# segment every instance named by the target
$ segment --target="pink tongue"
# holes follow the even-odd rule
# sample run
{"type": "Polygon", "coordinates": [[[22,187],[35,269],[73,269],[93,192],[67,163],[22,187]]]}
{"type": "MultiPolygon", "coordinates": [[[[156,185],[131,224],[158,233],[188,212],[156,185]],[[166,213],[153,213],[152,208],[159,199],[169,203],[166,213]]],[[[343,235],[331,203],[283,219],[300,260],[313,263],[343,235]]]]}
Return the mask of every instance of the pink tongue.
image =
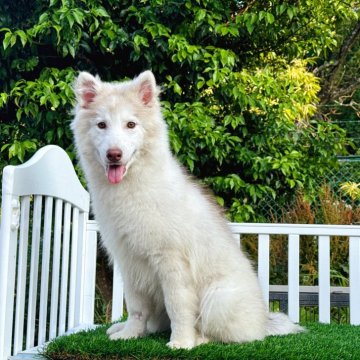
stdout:
{"type": "Polygon", "coordinates": [[[126,169],[125,166],[121,165],[111,165],[108,167],[108,171],[107,173],[108,179],[111,184],[116,184],[121,182],[125,173],[126,169]]]}

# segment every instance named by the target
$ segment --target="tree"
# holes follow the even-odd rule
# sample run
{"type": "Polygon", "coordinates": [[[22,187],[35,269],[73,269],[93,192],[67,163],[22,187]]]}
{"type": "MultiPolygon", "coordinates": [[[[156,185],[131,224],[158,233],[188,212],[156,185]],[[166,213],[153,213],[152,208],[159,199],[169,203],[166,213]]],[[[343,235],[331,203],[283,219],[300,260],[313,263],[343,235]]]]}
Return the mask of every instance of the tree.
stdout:
{"type": "Polygon", "coordinates": [[[145,69],[152,69],[163,88],[162,98],[165,118],[169,125],[172,148],[175,154],[188,169],[214,190],[219,203],[227,207],[231,218],[237,221],[260,219],[255,207],[261,199],[271,196],[285,203],[297,187],[303,188],[309,195],[315,191],[317,181],[331,167],[336,166],[336,154],[342,152],[346,141],[344,132],[338,127],[316,116],[320,88],[319,81],[310,70],[336,46],[337,31],[350,16],[356,17],[358,9],[351,1],[348,5],[339,0],[252,1],[196,0],[177,0],[170,2],[159,0],[129,1],[105,0],[38,0],[32,4],[19,0],[0,5],[1,48],[2,68],[0,72],[0,108],[1,164],[25,160],[37,148],[47,143],[58,143],[73,156],[72,142],[68,124],[71,118],[71,106],[73,99],[71,85],[78,69],[97,73],[105,80],[118,80],[136,75],[145,69]]]}
{"type": "Polygon", "coordinates": [[[347,134],[352,138],[353,142],[351,153],[359,154],[358,151],[360,143],[359,139],[360,109],[360,75],[359,71],[360,55],[360,22],[357,13],[354,12],[341,22],[337,36],[337,44],[326,59],[321,59],[313,69],[313,73],[321,78],[321,90],[319,94],[320,101],[319,106],[319,111],[323,116],[331,121],[340,123],[343,128],[347,130],[347,134]]]}
{"type": "MultiPolygon", "coordinates": [[[[353,98],[352,94],[360,89],[360,76],[359,72],[360,50],[360,21],[355,11],[350,18],[346,18],[344,25],[343,23],[338,34],[338,44],[333,50],[327,59],[321,59],[326,61],[321,62],[319,66],[314,69],[314,73],[322,78],[322,87],[319,95],[321,104],[324,105],[336,101],[341,105],[345,105],[346,98],[353,98]]],[[[353,103],[354,109],[360,110],[359,103],[353,103]]]]}

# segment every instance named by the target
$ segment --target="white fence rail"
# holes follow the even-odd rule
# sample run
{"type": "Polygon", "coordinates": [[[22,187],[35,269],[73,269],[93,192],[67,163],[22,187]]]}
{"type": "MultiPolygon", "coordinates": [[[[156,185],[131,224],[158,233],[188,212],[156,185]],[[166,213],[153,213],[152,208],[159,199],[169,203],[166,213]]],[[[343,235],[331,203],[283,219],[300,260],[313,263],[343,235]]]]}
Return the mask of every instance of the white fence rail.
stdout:
{"type": "MultiPolygon", "coordinates": [[[[0,241],[0,360],[4,360],[22,353],[32,353],[34,349],[55,337],[82,326],[93,324],[94,316],[97,227],[96,222],[88,220],[89,204],[89,195],[82,187],[65,152],[56,146],[47,146],[36,153],[33,158],[23,165],[6,167],[3,172],[0,241]]],[[[318,238],[319,270],[319,321],[330,323],[330,245],[332,236],[349,236],[350,306],[350,323],[360,325],[360,226],[264,224],[242,224],[232,223],[230,226],[239,245],[243,234],[258,234],[258,274],[265,302],[269,302],[270,280],[270,244],[272,235],[286,235],[288,240],[288,314],[292,320],[299,321],[299,252],[300,236],[312,235],[318,238]]],[[[123,286],[120,273],[114,268],[112,319],[121,318],[123,311],[123,286]]]]}
{"type": "Polygon", "coordinates": [[[350,316],[350,323],[356,325],[360,325],[360,227],[348,225],[313,225],[291,224],[230,224],[232,231],[236,234],[259,234],[258,247],[258,274],[265,301],[268,301],[269,295],[269,261],[270,257],[269,250],[270,235],[288,235],[288,315],[295,322],[299,322],[299,296],[300,292],[299,279],[299,272],[300,236],[307,235],[317,236],[318,240],[318,259],[319,266],[318,270],[319,314],[319,322],[330,323],[330,245],[331,237],[336,236],[344,236],[349,237],[349,260],[350,316]]]}

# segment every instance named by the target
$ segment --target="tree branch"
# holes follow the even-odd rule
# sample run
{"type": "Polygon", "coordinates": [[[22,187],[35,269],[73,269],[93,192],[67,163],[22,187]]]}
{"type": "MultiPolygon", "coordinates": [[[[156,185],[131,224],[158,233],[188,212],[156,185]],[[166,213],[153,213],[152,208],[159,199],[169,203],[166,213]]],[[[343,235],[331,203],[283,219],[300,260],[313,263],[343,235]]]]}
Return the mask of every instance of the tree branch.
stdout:
{"type": "Polygon", "coordinates": [[[330,61],[313,70],[314,74],[322,78],[324,82],[322,86],[322,90],[319,95],[321,105],[335,100],[340,96],[342,96],[346,93],[349,94],[356,88],[360,87],[359,80],[360,79],[356,78],[349,84],[345,86],[340,86],[343,78],[344,68],[347,62],[347,58],[353,47],[360,41],[360,21],[357,21],[348,37],[345,38],[339,50],[334,58],[330,61]]]}

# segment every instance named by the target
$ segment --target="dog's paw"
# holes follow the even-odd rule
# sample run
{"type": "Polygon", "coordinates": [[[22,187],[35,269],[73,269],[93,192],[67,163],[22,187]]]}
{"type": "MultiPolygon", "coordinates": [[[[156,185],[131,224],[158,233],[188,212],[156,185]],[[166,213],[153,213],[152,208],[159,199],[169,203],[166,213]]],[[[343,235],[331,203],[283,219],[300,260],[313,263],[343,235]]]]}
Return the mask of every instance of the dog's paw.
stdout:
{"type": "Polygon", "coordinates": [[[144,333],[140,331],[137,329],[129,327],[124,327],[123,329],[117,332],[110,334],[109,338],[110,340],[114,340],[123,339],[123,340],[127,339],[131,339],[138,338],[144,336],[144,333]]]}
{"type": "Polygon", "coordinates": [[[199,335],[198,335],[196,339],[196,346],[204,344],[206,344],[210,341],[207,337],[199,335]]]}
{"type": "Polygon", "coordinates": [[[171,340],[171,341],[167,343],[167,346],[172,349],[192,349],[195,345],[196,347],[195,341],[191,340],[183,340],[179,341],[175,340],[171,340]]]}
{"type": "Polygon", "coordinates": [[[121,323],[116,323],[114,324],[106,331],[107,335],[111,335],[122,330],[125,326],[125,322],[119,322],[121,323]]]}

